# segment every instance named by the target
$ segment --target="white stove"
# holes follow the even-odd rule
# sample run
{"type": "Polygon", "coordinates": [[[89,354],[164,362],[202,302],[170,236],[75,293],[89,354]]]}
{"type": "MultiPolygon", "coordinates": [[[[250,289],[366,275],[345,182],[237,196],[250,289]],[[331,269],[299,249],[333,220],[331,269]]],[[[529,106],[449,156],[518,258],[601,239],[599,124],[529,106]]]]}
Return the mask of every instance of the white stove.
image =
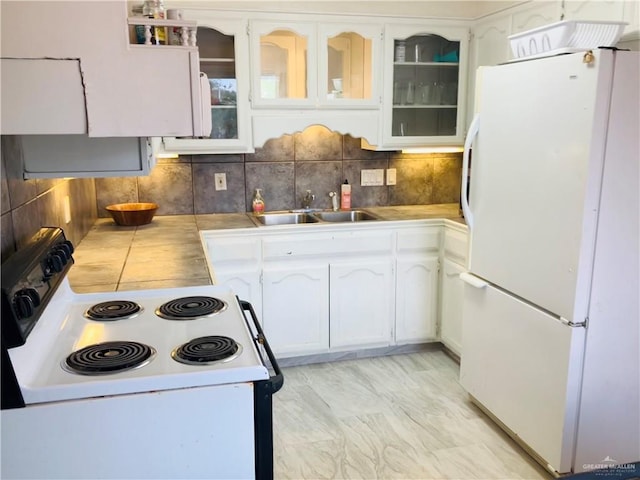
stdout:
{"type": "Polygon", "coordinates": [[[25,345],[11,349],[9,353],[22,389],[24,399],[26,404],[131,393],[263,380],[269,379],[269,373],[253,340],[256,334],[250,330],[233,292],[226,287],[209,285],[196,287],[86,294],[73,293],[65,277],[45,312],[33,329],[25,345]],[[139,367],[117,372],[94,375],[73,373],[63,367],[68,356],[86,347],[100,344],[104,342],[138,342],[154,349],[155,353],[147,363],[139,367]],[[205,364],[191,365],[178,362],[171,355],[175,349],[194,339],[212,336],[223,336],[234,340],[239,347],[239,355],[205,364]],[[219,299],[227,305],[223,311],[195,319],[169,320],[156,315],[156,309],[169,301],[194,296],[219,299]],[[86,318],[85,312],[98,303],[128,301],[138,304],[142,311],[132,318],[96,321],[86,318]]]}
{"type": "Polygon", "coordinates": [[[283,378],[250,304],[238,300],[230,288],[210,285],[178,288],[79,294],[70,289],[66,274],[72,262],[73,248],[60,229],[42,229],[32,242],[2,265],[2,364],[2,478],[273,478],[272,395],[282,387],[283,378]],[[132,440],[144,449],[130,447],[132,440]]]}

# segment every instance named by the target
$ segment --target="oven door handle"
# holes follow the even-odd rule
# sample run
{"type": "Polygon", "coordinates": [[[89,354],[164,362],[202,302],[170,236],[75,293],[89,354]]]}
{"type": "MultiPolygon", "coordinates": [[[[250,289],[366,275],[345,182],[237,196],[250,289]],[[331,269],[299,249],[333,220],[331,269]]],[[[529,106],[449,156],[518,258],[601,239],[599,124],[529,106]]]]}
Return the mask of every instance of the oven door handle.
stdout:
{"type": "Polygon", "coordinates": [[[256,339],[264,348],[276,375],[271,376],[269,380],[271,387],[271,393],[275,393],[282,388],[284,381],[284,377],[268,342],[258,321],[257,316],[251,304],[246,301],[238,299],[239,302],[242,309],[249,312],[258,334],[256,339]]]}

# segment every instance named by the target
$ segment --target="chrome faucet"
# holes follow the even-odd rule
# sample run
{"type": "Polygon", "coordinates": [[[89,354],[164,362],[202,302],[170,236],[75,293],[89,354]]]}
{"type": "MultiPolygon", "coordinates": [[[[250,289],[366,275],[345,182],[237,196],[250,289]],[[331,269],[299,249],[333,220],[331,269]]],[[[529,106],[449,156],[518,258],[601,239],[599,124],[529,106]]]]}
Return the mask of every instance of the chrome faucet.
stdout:
{"type": "Polygon", "coordinates": [[[309,209],[311,208],[311,204],[315,198],[315,195],[311,194],[311,190],[306,190],[305,194],[302,199],[302,208],[305,209],[309,209]]]}

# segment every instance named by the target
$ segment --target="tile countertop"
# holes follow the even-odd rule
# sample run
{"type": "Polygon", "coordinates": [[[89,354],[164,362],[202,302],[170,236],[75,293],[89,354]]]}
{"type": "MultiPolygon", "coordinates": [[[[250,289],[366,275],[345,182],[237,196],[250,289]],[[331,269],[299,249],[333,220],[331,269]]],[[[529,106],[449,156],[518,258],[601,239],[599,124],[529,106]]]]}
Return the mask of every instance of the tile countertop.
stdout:
{"type": "MultiPolygon", "coordinates": [[[[75,263],[68,274],[71,287],[78,293],[86,293],[189,286],[211,284],[210,278],[199,234],[201,230],[249,228],[258,228],[247,214],[241,213],[219,214],[156,216],[150,224],[137,227],[120,227],[109,218],[99,218],[84,239],[77,245],[74,255],[75,263]]],[[[362,208],[386,220],[449,219],[464,224],[464,219],[460,217],[458,204],[437,204],[362,208]]]]}

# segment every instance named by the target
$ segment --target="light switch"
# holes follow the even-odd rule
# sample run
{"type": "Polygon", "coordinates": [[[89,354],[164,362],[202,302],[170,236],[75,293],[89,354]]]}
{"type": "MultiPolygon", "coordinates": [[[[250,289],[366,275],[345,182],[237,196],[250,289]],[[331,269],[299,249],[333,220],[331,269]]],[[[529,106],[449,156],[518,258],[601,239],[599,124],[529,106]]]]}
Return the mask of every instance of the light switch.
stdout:
{"type": "Polygon", "coordinates": [[[396,185],[396,169],[394,168],[388,168],[387,171],[387,185],[396,185]]]}

